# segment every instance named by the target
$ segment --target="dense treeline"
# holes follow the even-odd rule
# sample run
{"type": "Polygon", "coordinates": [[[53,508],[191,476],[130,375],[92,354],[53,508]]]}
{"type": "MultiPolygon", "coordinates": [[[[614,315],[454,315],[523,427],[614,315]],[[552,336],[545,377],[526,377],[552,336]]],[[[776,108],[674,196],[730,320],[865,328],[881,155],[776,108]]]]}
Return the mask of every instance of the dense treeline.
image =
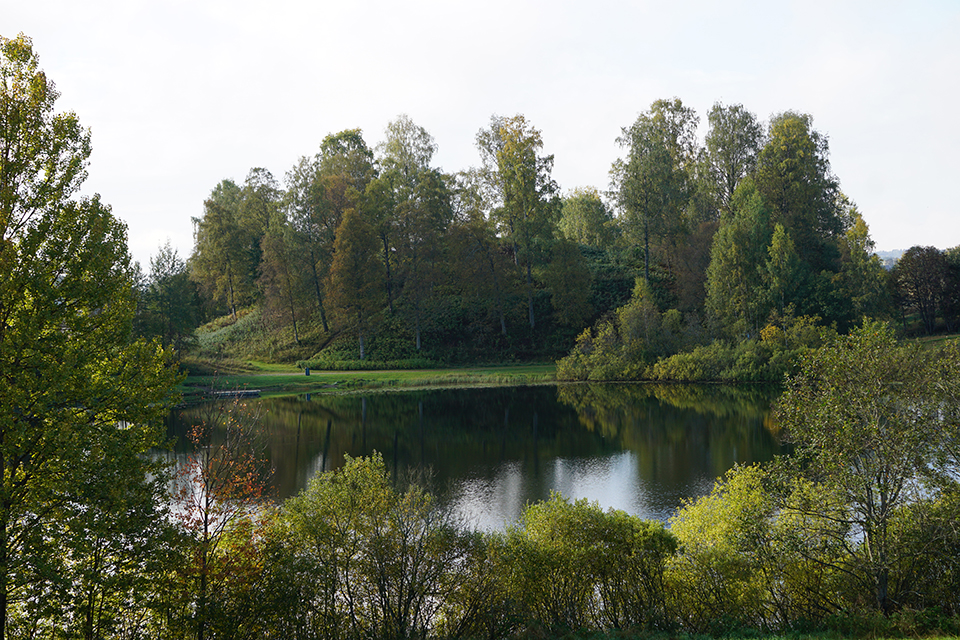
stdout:
{"type": "MultiPolygon", "coordinates": [[[[579,187],[561,196],[541,135],[523,116],[493,118],[476,136],[481,166],[450,174],[432,166],[434,138],[404,115],[388,125],[385,140],[371,150],[358,129],[328,135],[316,155],[301,157],[280,183],[265,169],[252,169],[242,185],[226,179],[214,188],[195,224],[195,247],[187,264],[162,248],[148,280],[154,332],[181,348],[189,321],[226,314],[219,327],[252,313],[234,339],[250,348],[252,330],[271,336],[259,357],[310,361],[313,367],[361,365],[364,360],[425,363],[558,357],[575,345],[560,373],[572,379],[780,379],[802,349],[816,346],[830,330],[844,333],[867,317],[899,319],[906,332],[952,330],[960,320],[960,253],[915,246],[890,273],[875,255],[865,220],[831,173],[826,136],[814,129],[811,116],[788,111],[772,116],[766,126],[741,105],[716,104],[708,114],[708,130],[702,143],[697,136],[699,117],[678,99],[657,101],[617,138],[624,155],[612,164],[610,191],[579,187]],[[165,310],[162,302],[187,276],[197,291],[177,290],[182,308],[165,310]],[[181,280],[171,281],[162,269],[175,263],[181,280]]],[[[223,340],[213,349],[201,339],[201,353],[222,356],[223,340]]]]}

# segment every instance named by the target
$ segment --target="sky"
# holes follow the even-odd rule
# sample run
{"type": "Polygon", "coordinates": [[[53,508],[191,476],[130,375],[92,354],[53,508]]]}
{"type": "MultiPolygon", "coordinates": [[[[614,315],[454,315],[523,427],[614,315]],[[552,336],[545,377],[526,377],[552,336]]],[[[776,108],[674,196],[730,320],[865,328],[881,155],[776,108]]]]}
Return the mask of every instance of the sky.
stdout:
{"type": "Polygon", "coordinates": [[[224,178],[242,182],[251,168],[265,167],[281,182],[300,157],[315,155],[325,135],[359,127],[371,148],[383,139],[386,125],[404,113],[433,136],[438,147],[433,163],[449,173],[481,164],[474,137],[494,116],[524,115],[542,134],[544,153],[556,156],[553,176],[564,192],[580,187],[609,188],[609,167],[622,153],[615,138],[657,99],[678,97],[700,115],[700,136],[707,133],[707,112],[716,103],[741,104],[764,122],[787,109],[812,115],[814,128],[829,139],[831,165],[844,193],[858,204],[879,250],[905,249],[918,244],[947,248],[960,245],[960,204],[955,194],[960,178],[960,1],[910,0],[696,1],[528,0],[313,0],[0,0],[0,36],[31,36],[42,67],[61,93],[57,111],[73,111],[92,134],[93,149],[84,193],[99,193],[128,226],[130,252],[145,267],[166,241],[185,259],[192,252],[192,218],[203,215],[203,201],[224,178]]]}

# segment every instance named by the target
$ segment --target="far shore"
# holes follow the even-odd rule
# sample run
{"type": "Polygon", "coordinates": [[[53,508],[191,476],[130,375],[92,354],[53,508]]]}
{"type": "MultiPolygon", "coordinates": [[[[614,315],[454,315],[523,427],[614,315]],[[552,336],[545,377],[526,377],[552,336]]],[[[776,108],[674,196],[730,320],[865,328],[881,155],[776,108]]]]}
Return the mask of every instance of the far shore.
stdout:
{"type": "Polygon", "coordinates": [[[258,390],[262,396],[288,395],[310,393],[337,393],[381,390],[444,387],[510,386],[515,385],[551,384],[556,382],[556,368],[554,364],[527,364],[434,369],[361,370],[343,371],[311,369],[309,374],[293,365],[278,365],[258,363],[246,363],[241,367],[233,365],[228,373],[209,375],[189,375],[179,387],[186,402],[210,392],[237,390],[258,390]]]}

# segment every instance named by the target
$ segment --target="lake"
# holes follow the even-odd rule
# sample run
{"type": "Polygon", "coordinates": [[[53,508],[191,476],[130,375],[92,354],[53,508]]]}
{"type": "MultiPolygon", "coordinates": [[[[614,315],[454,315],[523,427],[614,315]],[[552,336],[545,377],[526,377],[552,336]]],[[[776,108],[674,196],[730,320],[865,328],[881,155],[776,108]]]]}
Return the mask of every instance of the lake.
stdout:
{"type": "MultiPolygon", "coordinates": [[[[356,457],[379,451],[397,479],[428,471],[431,490],[475,527],[498,530],[517,519],[526,503],[547,499],[554,490],[572,499],[584,498],[646,518],[666,520],[685,499],[708,493],[716,478],[736,463],[766,462],[782,451],[769,410],[777,391],[759,387],[617,384],[565,384],[521,387],[424,390],[346,395],[321,395],[243,400],[244,412],[257,419],[264,454],[273,468],[274,493],[281,499],[298,493],[314,475],[342,466],[345,454],[356,457]]],[[[168,432],[177,440],[175,455],[186,456],[187,444],[183,437],[189,425],[203,418],[203,406],[173,411],[168,432]]]]}

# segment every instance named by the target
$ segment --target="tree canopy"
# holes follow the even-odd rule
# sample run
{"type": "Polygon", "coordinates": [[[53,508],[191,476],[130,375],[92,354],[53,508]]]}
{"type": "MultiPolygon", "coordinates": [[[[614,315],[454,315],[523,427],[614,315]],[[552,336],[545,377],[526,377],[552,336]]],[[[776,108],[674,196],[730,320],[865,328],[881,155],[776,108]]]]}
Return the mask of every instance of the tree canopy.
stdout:
{"type": "Polygon", "coordinates": [[[107,488],[93,481],[124,452],[134,455],[121,480],[133,486],[145,486],[147,466],[136,458],[159,439],[156,427],[169,409],[176,372],[166,365],[166,354],[157,343],[130,340],[135,304],[133,273],[126,247],[126,230],[99,197],[74,198],[85,177],[91,139],[73,113],[56,113],[57,89],[41,70],[30,39],[22,35],[14,39],[0,38],[0,272],[0,377],[3,391],[0,395],[0,637],[7,637],[11,612],[25,606],[50,581],[44,570],[57,562],[83,563],[84,557],[64,558],[60,545],[67,520],[107,499],[107,488]],[[84,495],[82,487],[99,487],[98,492],[84,495]]]}

